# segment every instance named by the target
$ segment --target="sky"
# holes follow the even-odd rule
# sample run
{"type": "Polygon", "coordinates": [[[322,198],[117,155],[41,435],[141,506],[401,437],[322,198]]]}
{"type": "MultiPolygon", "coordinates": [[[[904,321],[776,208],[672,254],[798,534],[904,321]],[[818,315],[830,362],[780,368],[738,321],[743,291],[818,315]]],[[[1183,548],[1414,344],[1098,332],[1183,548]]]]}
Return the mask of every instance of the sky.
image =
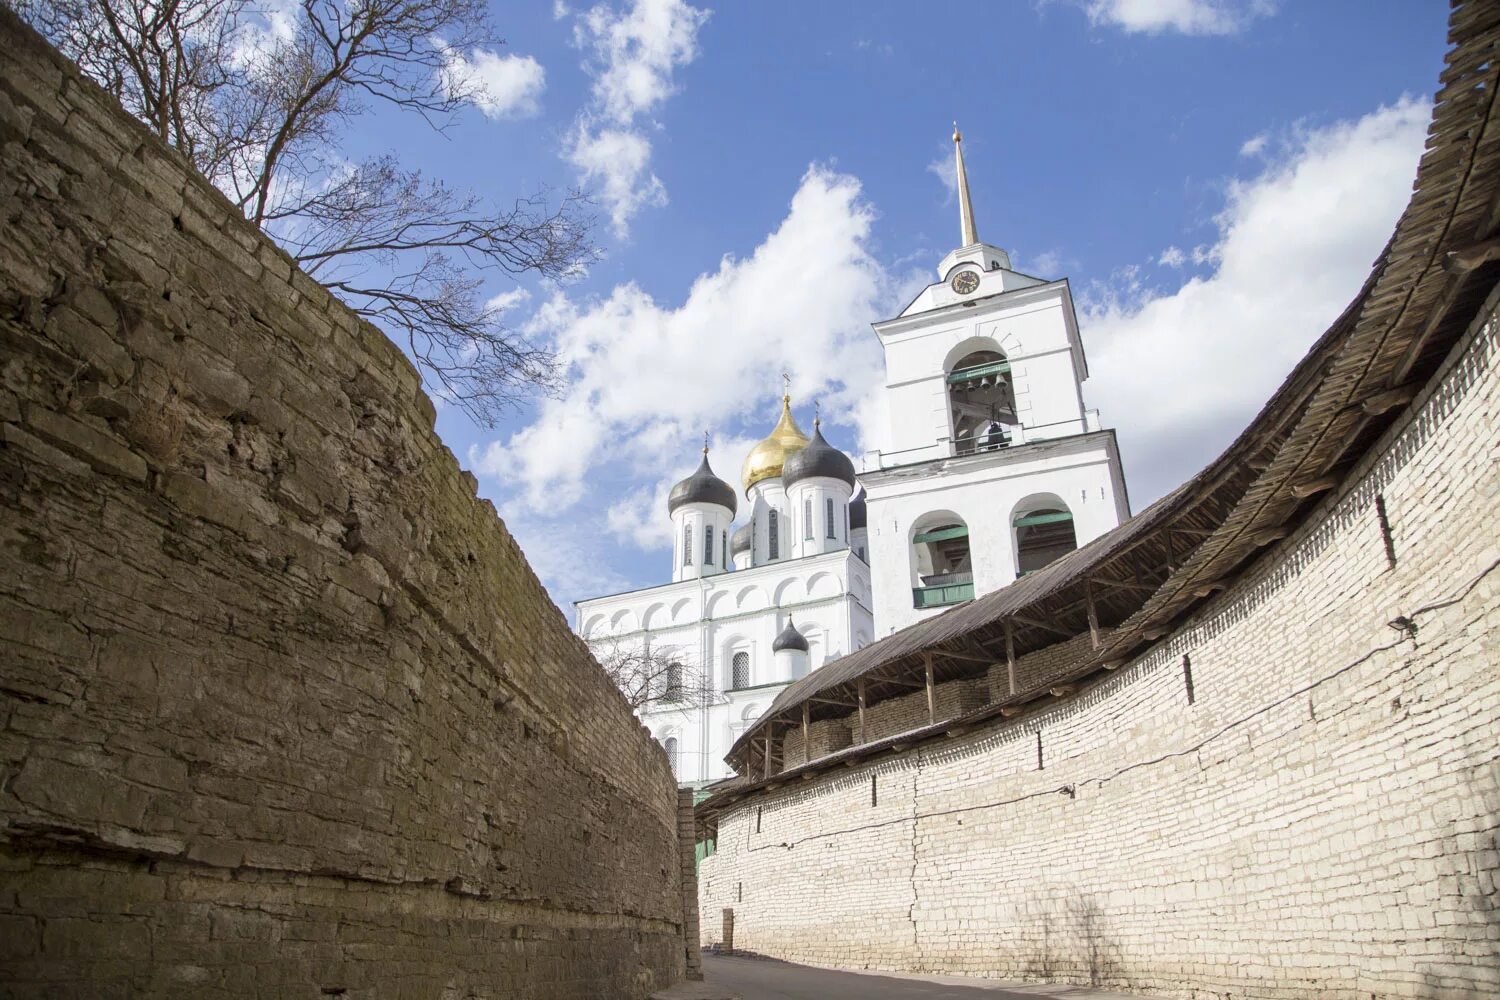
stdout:
{"type": "Polygon", "coordinates": [[[542,2],[492,7],[504,44],[454,66],[485,84],[484,98],[439,135],[417,118],[379,110],[357,120],[346,144],[351,155],[393,151],[408,165],[497,201],[580,186],[593,197],[602,259],[565,285],[492,276],[488,288],[514,328],[558,351],[568,379],[558,396],[531,400],[488,428],[439,401],[438,432],[499,510],[554,599],[572,619],[572,601],[670,580],[667,489],[696,465],[704,431],[712,433],[714,469],[736,486],[743,455],[775,422],[784,370],[804,430],[818,401],[828,438],[857,458],[882,445],[884,360],[870,323],[897,315],[960,239],[951,168],[953,120],[961,126],[980,239],[1009,250],[1018,271],[1071,281],[1091,373],[1083,396],[1118,434],[1134,512],[1193,474],[1226,446],[1359,289],[1409,196],[1445,46],[1445,4],[1407,0],[1020,0],[960,6],[877,2],[694,3],[683,0],[613,0],[595,5],[542,2]]]}

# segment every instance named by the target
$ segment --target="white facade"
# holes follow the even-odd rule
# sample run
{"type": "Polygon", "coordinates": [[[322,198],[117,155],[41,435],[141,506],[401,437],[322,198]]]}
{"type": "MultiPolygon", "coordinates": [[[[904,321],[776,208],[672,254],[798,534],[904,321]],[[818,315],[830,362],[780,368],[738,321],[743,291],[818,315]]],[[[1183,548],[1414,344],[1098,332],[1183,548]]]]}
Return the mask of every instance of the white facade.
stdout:
{"type": "MultiPolygon", "coordinates": [[[[891,423],[888,449],[867,456],[861,479],[867,494],[869,556],[873,572],[878,635],[887,634],[969,596],[991,592],[1021,575],[1015,522],[1040,509],[1069,514],[1077,546],[1115,527],[1130,511],[1113,431],[1101,429],[1097,412],[1085,409],[1081,389],[1087,370],[1067,281],[1043,282],[999,267],[983,272],[962,257],[948,268],[949,280],[929,286],[900,317],[874,325],[887,358],[886,401],[891,423]],[[951,375],[965,358],[999,356],[995,378],[1007,380],[1012,407],[998,414],[1006,444],[961,438],[951,375]],[[938,523],[963,525],[968,530],[970,566],[945,578],[924,566],[915,538],[938,523]],[[967,295],[954,291],[953,277],[964,270],[975,274],[974,290],[967,295]],[[933,578],[956,580],[946,594],[923,586],[933,578]]],[[[972,259],[989,248],[975,247],[972,259]]]]}
{"type": "Polygon", "coordinates": [[[577,628],[593,645],[631,643],[674,652],[712,678],[714,695],[703,709],[655,705],[642,719],[673,756],[679,781],[697,784],[730,775],[722,755],[796,675],[954,604],[994,591],[1104,533],[1130,514],[1115,437],[1084,404],[1081,386],[1089,374],[1068,284],[1016,273],[1005,250],[978,241],[958,134],[954,133],[963,242],[940,262],[938,276],[898,317],[873,325],[886,357],[885,401],[891,424],[887,448],[867,455],[857,481],[864,491],[863,518],[849,516],[856,480],[852,465],[816,434],[811,442],[797,428],[786,397],[777,427],[747,457],[744,475],[748,542],[734,545],[734,494],[704,466],[674,489],[674,584],[578,603],[577,628]],[[811,647],[808,654],[772,656],[771,644],[791,616],[811,647]]]}
{"type": "Polygon", "coordinates": [[[683,784],[699,784],[732,774],[722,759],[744,728],[761,714],[794,677],[772,652],[772,643],[791,618],[808,642],[807,669],[812,669],[870,642],[874,635],[869,567],[848,548],[577,603],[577,631],[596,648],[649,645],[659,657],[678,657],[691,670],[702,670],[716,692],[704,709],[656,704],[643,713],[642,721],[659,741],[675,749],[674,770],[683,784]],[[740,677],[736,677],[736,656],[742,656],[740,677]]]}

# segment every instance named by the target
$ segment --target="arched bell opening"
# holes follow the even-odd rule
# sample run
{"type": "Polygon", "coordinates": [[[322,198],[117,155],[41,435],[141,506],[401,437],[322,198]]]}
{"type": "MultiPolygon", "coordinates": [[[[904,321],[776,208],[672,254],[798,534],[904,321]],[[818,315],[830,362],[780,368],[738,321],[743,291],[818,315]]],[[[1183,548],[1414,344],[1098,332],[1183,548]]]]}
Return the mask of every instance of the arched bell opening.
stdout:
{"type": "Polygon", "coordinates": [[[1010,429],[1018,423],[1010,365],[1002,351],[985,349],[970,352],[956,362],[946,376],[954,450],[959,455],[979,453],[1007,446],[1014,435],[1010,429]]]}
{"type": "Polygon", "coordinates": [[[1065,503],[1055,495],[1045,494],[1027,498],[1018,505],[1012,516],[1012,530],[1017,562],[1017,576],[1024,576],[1040,569],[1077,548],[1076,533],[1071,512],[1065,503]]]}
{"type": "Polygon", "coordinates": [[[957,515],[947,511],[928,513],[914,523],[910,542],[914,607],[921,609],[957,603],[971,599],[974,594],[968,525],[957,515]]]}

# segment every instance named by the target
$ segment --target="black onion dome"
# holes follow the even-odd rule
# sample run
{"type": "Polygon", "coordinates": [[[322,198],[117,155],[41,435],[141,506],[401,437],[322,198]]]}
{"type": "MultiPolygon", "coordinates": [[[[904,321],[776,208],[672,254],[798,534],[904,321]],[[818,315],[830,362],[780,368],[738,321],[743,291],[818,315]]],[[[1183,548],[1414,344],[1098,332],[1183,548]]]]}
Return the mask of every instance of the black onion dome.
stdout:
{"type": "Polygon", "coordinates": [[[669,515],[684,505],[694,503],[712,503],[728,509],[732,516],[737,509],[737,498],[733,488],[714,474],[710,466],[706,451],[699,467],[693,474],[679,482],[672,488],[668,500],[669,515]]]}
{"type": "Polygon", "coordinates": [[[751,549],[753,545],[753,524],[747,523],[736,530],[730,537],[730,552],[732,556],[751,549]]]}
{"type": "Polygon", "coordinates": [[[856,482],[856,474],[852,461],[841,451],[828,444],[821,434],[820,428],[815,426],[814,434],[807,445],[786,459],[782,473],[784,486],[789,489],[796,481],[816,477],[832,478],[841,480],[853,488],[856,482]]]}
{"type": "Polygon", "coordinates": [[[806,639],[796,628],[790,618],[788,623],[783,631],[777,636],[772,645],[773,653],[789,649],[807,652],[809,647],[806,639]]]}
{"type": "Polygon", "coordinates": [[[850,501],[848,505],[848,522],[850,531],[867,528],[867,514],[865,494],[861,489],[850,501]]]}

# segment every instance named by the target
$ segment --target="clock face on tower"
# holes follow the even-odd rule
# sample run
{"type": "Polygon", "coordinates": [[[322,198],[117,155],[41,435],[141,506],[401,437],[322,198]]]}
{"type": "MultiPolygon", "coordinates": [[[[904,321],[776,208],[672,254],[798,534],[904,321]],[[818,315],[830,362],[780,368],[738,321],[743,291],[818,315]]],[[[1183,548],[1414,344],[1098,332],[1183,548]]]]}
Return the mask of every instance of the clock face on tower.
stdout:
{"type": "Polygon", "coordinates": [[[970,294],[978,288],[980,281],[978,274],[970,270],[962,270],[951,279],[951,288],[960,295],[970,294]]]}

